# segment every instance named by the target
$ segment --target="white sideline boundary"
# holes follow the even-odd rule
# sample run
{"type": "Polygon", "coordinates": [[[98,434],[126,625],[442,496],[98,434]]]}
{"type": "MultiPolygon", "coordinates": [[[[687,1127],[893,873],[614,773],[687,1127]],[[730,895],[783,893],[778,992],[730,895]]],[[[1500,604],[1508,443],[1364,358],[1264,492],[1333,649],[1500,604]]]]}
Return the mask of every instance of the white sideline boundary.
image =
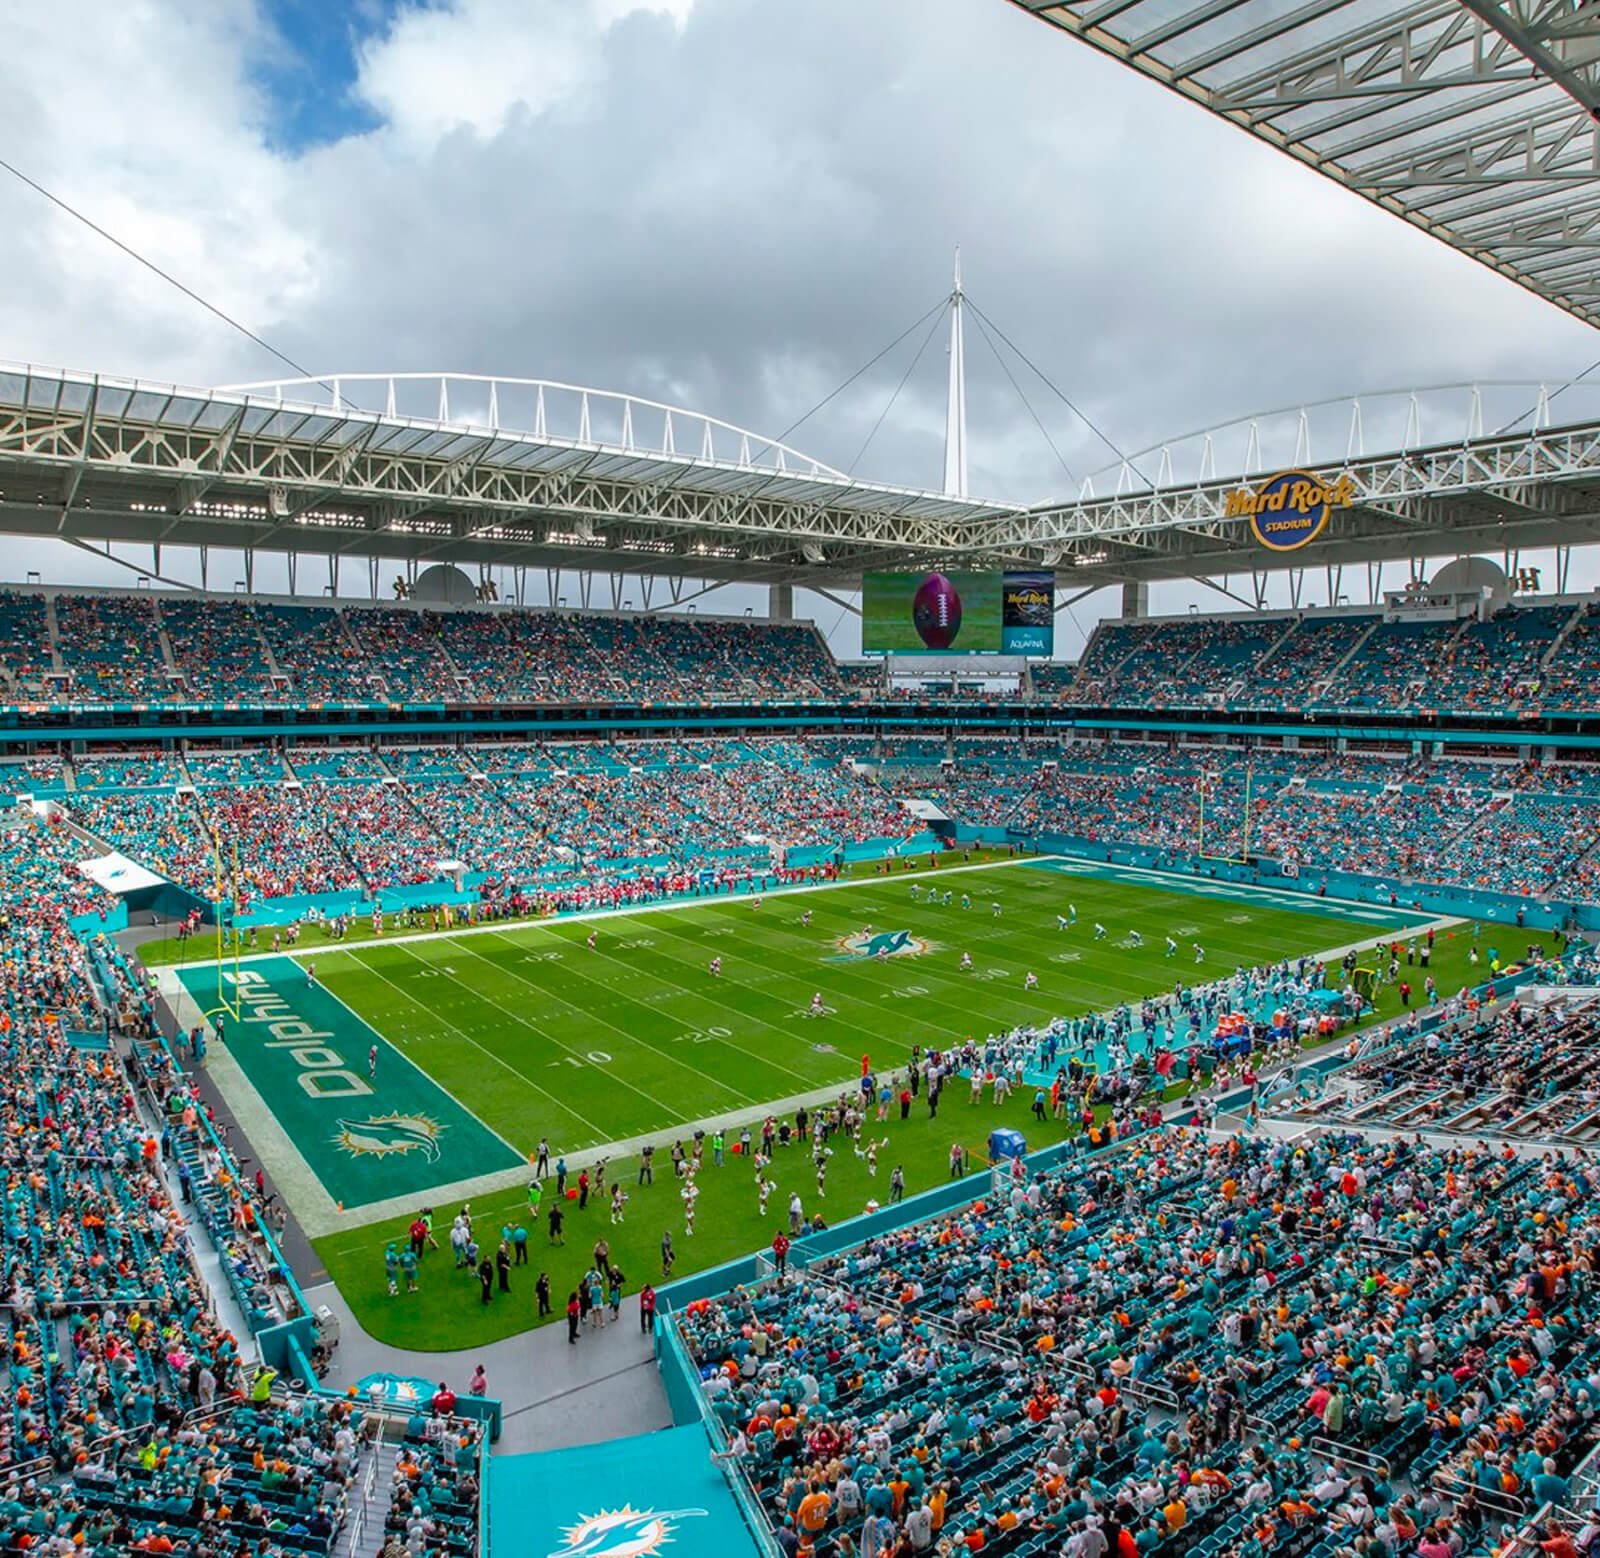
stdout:
{"type": "Polygon", "coordinates": [[[769,888],[758,894],[747,892],[688,897],[611,908],[583,910],[546,917],[501,918],[437,931],[402,931],[345,943],[326,941],[309,948],[283,947],[277,952],[257,950],[237,957],[197,959],[174,967],[199,968],[248,964],[255,959],[276,956],[303,957],[350,953],[400,942],[417,943],[497,932],[501,934],[519,930],[543,930],[563,925],[729,904],[747,904],[754,897],[765,899],[856,888],[920,876],[943,876],[1017,867],[1043,860],[1078,858],[1049,854],[1038,854],[958,866],[930,868],[924,865],[895,877],[873,876],[769,888]]]}
{"type": "MultiPolygon", "coordinates": [[[[1191,896],[1244,899],[1265,894],[1262,906],[1316,916],[1318,910],[1297,904],[1332,903],[1370,914],[1388,912],[1412,917],[1424,911],[1381,905],[1335,895],[1296,894],[1284,889],[1230,882],[1205,885],[1209,880],[1155,868],[1124,866],[1056,852],[1040,852],[1000,860],[931,868],[924,865],[901,874],[775,887],[761,891],[679,898],[668,901],[580,911],[543,918],[510,918],[463,925],[440,931],[402,931],[346,943],[326,941],[303,947],[287,946],[218,958],[212,957],[159,967],[199,968],[243,966],[254,960],[278,956],[317,958],[403,942],[419,943],[484,934],[546,929],[571,924],[748,902],[755,895],[767,899],[883,885],[888,882],[1017,868],[1059,861],[1103,869],[1108,880],[1127,880],[1121,873],[1137,873],[1137,885],[1182,884],[1180,890],[1191,896]]],[[[1442,918],[1404,928],[1403,935],[1424,934],[1427,928],[1461,923],[1460,919],[1442,918]]],[[[1095,871],[1085,870],[1081,875],[1092,880],[1095,871]]],[[[1080,873],[1062,872],[1067,878],[1080,873]]]]}
{"type": "MultiPolygon", "coordinates": [[[[411,1193],[345,1210],[332,1198],[226,1047],[213,1044],[207,1066],[257,1153],[273,1152],[274,1176],[290,1193],[290,1205],[305,1234],[312,1240],[355,1230],[408,1213],[422,1201],[411,1193]]],[[[419,943],[526,928],[541,929],[559,924],[748,902],[752,894],[688,898],[660,904],[587,911],[548,920],[495,921],[443,931],[414,932],[342,945],[336,943],[242,955],[240,965],[272,957],[323,957],[335,952],[357,953],[394,942],[419,943]]],[[[703,1125],[720,1124],[727,1131],[834,1099],[847,1085],[836,1082],[786,1097],[706,1117],[703,1125]]],[[[425,1193],[432,1204],[466,1201],[528,1183],[532,1169],[531,1157],[519,1166],[432,1188],[425,1193]]],[[[657,1129],[564,1155],[573,1174],[599,1160],[630,1156],[647,1143],[662,1144],[694,1130],[694,1122],[667,1122],[657,1129]]],[[[1336,962],[1352,950],[1359,951],[1466,923],[1456,917],[1439,917],[1427,922],[1384,931],[1309,955],[1324,963],[1336,962]]],[[[905,872],[901,879],[1022,868],[1059,859],[1101,866],[1076,855],[1040,854],[980,863],[905,872]]],[[[1182,883],[1186,895],[1245,901],[1253,890],[1246,884],[1226,884],[1235,890],[1227,895],[1196,890],[1197,878],[1141,867],[1141,885],[1160,886],[1142,879],[1147,876],[1182,883]]],[[[882,887],[896,878],[873,875],[844,881],[794,885],[761,894],[764,898],[870,886],[882,887]]],[[[182,984],[179,964],[158,970],[158,985],[173,1003],[187,1002],[199,1019],[198,1004],[182,984]]],[[[1383,907],[1332,897],[1313,900],[1372,910],[1383,907]]],[[[185,964],[182,968],[214,968],[214,961],[185,964]]],[[[1417,911],[1396,909],[1396,913],[1414,916],[1417,911]]],[[[1262,907],[1280,908],[1275,900],[1262,907]]],[[[211,1024],[202,1018],[212,1040],[211,1024]]]]}

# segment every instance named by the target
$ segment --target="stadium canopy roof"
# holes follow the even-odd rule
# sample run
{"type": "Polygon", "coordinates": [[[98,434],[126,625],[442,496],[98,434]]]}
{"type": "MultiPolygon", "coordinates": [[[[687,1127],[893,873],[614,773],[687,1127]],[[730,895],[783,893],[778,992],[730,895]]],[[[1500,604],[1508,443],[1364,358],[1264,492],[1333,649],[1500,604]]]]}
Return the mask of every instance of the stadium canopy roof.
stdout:
{"type": "Polygon", "coordinates": [[[733,426],[637,399],[544,383],[430,375],[408,382],[428,395],[433,415],[402,414],[398,379],[332,380],[322,403],[250,390],[208,391],[0,364],[0,531],[102,546],[109,542],[554,569],[714,581],[849,586],[868,568],[1057,566],[1070,582],[1088,585],[1600,541],[1600,384],[1564,386],[1567,425],[1551,426],[1551,393],[1531,385],[1444,386],[1243,419],[1129,459],[1110,493],[1025,508],[861,482],[733,426]],[[1351,474],[1357,496],[1311,545],[1292,553],[1264,551],[1228,495],[1285,466],[1351,474]],[[1237,474],[1217,474],[1215,448],[1229,428],[1241,444],[1237,474]],[[351,403],[363,389],[376,387],[382,410],[351,403]],[[1397,452],[1368,455],[1366,428],[1397,452]],[[1485,416],[1485,400],[1522,416],[1485,416]]]}
{"type": "Polygon", "coordinates": [[[855,480],[782,444],[727,423],[643,399],[548,382],[445,374],[362,375],[224,390],[200,390],[0,363],[0,530],[70,539],[624,572],[763,582],[851,580],[865,568],[911,565],[964,555],[982,541],[970,527],[1011,510],[1001,506],[855,480]],[[426,395],[427,415],[400,409],[409,392],[426,395]]]}
{"type": "Polygon", "coordinates": [[[1593,325],[1600,322],[1600,4],[1597,0],[1011,0],[1019,7],[1152,78],[1593,325]]]}

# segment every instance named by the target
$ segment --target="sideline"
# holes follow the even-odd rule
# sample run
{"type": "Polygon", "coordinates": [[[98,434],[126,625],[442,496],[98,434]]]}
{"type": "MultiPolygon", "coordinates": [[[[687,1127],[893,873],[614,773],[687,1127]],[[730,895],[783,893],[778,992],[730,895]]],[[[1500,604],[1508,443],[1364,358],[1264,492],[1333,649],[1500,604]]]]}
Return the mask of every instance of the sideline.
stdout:
{"type": "MultiPolygon", "coordinates": [[[[300,1220],[309,1237],[320,1238],[339,1233],[353,1233],[372,1224],[406,1214],[416,1206],[416,1196],[397,1196],[384,1202],[370,1203],[345,1213],[328,1201],[319,1215],[309,1210],[300,1220]]],[[[758,1124],[769,1115],[780,1116],[834,1100],[849,1085],[837,1083],[752,1106],[708,1115],[703,1123],[708,1127],[714,1123],[729,1131],[758,1124]]],[[[686,1130],[692,1135],[693,1124],[670,1125],[564,1155],[571,1175],[604,1159],[632,1156],[645,1144],[668,1142],[686,1130]]],[[[519,1170],[506,1170],[430,1191],[436,1202],[479,1197],[525,1184],[531,1176],[531,1161],[519,1170]]],[[[1359,952],[1393,941],[1397,933],[1393,930],[1306,955],[1324,963],[1336,963],[1352,950],[1359,952]]],[[[1441,933],[1465,921],[1443,916],[1426,925],[1410,928],[1405,934],[1425,933],[1429,927],[1441,933]]]]}
{"type": "Polygon", "coordinates": [[[328,940],[319,943],[260,950],[235,957],[193,959],[183,963],[154,965],[153,973],[169,968],[184,969],[243,966],[259,959],[276,956],[316,958],[340,953],[355,954],[371,948],[400,943],[417,943],[499,932],[546,929],[566,924],[667,912],[747,901],[752,897],[769,898],[857,888],[931,875],[938,876],[1011,868],[1069,857],[1038,853],[1012,858],[946,867],[919,866],[895,876],[872,875],[828,882],[804,883],[763,889],[760,894],[745,892],[681,897],[612,908],[572,911],[545,917],[502,918],[435,931],[401,931],[344,943],[328,940]]]}

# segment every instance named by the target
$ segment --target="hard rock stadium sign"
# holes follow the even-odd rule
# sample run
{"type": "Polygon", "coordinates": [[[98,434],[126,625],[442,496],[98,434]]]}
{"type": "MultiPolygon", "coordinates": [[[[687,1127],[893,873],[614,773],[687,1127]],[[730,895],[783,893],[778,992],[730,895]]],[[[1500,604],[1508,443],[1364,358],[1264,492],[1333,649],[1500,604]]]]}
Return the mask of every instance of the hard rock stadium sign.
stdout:
{"type": "Polygon", "coordinates": [[[1278,472],[1255,489],[1237,488],[1227,494],[1224,512],[1226,518],[1249,518],[1253,533],[1262,546],[1278,551],[1295,550],[1312,542],[1325,528],[1334,508],[1348,508],[1356,499],[1355,483],[1347,473],[1331,480],[1304,470],[1278,472]]]}

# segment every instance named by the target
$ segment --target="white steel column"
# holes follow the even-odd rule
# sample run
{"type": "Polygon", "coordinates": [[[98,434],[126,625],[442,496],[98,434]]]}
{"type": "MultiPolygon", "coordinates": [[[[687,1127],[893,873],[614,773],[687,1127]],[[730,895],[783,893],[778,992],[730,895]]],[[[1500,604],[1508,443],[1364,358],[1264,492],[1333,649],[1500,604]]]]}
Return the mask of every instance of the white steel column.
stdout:
{"type": "Polygon", "coordinates": [[[965,498],[968,494],[967,436],[965,386],[963,296],[958,248],[956,252],[953,289],[950,300],[951,323],[944,478],[943,489],[946,495],[965,498]]]}

